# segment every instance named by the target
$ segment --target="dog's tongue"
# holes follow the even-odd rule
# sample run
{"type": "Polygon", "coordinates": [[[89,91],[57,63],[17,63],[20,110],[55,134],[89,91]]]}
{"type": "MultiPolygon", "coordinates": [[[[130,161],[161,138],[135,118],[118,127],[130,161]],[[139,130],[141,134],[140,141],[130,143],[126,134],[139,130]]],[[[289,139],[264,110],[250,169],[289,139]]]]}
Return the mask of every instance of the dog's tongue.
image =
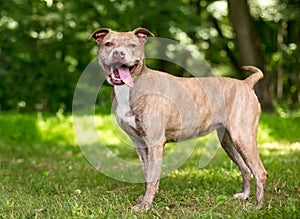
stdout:
{"type": "Polygon", "coordinates": [[[129,69],[130,68],[124,67],[122,67],[122,66],[118,68],[118,71],[121,79],[124,83],[130,87],[133,87],[134,86],[133,79],[131,76],[129,69]]]}

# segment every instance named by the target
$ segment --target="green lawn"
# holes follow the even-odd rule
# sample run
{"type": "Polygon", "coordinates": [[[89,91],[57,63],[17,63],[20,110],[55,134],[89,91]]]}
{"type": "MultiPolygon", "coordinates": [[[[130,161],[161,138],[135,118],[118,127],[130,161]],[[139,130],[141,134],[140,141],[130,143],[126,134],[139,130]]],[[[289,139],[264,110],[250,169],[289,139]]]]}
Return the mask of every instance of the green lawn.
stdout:
{"type": "MultiPolygon", "coordinates": [[[[110,178],[97,171],[87,160],[83,155],[76,141],[73,129],[73,121],[71,116],[65,116],[59,113],[53,116],[47,116],[40,114],[25,114],[1,113],[0,121],[0,218],[300,218],[300,134],[300,117],[283,118],[273,115],[263,115],[259,129],[259,148],[262,160],[269,173],[269,179],[265,196],[265,204],[263,209],[259,211],[254,210],[252,206],[255,202],[255,188],[253,187],[250,199],[246,201],[232,200],[231,196],[241,189],[241,180],[240,173],[220,148],[213,160],[204,169],[199,169],[199,162],[207,137],[200,139],[192,155],[183,166],[161,180],[160,192],[155,200],[152,208],[149,212],[135,213],[132,210],[136,197],[144,191],[144,185],[121,182],[110,178]]],[[[110,115],[97,115],[96,120],[96,127],[101,136],[104,143],[116,154],[132,160],[137,160],[133,148],[126,146],[117,137],[113,128],[110,115]]]]}

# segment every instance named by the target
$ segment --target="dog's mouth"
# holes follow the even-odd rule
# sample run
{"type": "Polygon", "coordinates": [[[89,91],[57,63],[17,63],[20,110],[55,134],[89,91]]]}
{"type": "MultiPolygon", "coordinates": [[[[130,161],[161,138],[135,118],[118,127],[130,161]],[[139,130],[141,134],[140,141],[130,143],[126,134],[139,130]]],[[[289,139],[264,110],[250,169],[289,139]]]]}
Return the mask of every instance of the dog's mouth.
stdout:
{"type": "Polygon", "coordinates": [[[133,87],[134,83],[133,84],[133,79],[131,74],[135,71],[138,66],[138,64],[136,64],[132,66],[130,66],[118,62],[111,65],[104,65],[105,71],[107,75],[110,79],[111,83],[115,85],[121,85],[125,84],[129,86],[129,87],[133,87]]]}

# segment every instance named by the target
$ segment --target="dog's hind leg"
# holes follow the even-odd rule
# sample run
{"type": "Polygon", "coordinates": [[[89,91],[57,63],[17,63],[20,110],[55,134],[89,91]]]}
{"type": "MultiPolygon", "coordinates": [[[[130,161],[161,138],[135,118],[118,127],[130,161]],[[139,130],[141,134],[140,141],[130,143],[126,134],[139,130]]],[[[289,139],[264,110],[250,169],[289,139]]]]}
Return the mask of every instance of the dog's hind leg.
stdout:
{"type": "Polygon", "coordinates": [[[263,204],[263,198],[268,176],[268,174],[263,165],[260,159],[257,147],[256,137],[257,129],[251,127],[241,123],[241,129],[235,129],[235,131],[230,133],[231,138],[236,150],[240,155],[245,163],[249,168],[254,176],[256,185],[256,198],[257,204],[256,209],[261,209],[263,204]]]}
{"type": "Polygon", "coordinates": [[[232,197],[244,200],[248,199],[250,192],[250,186],[251,172],[250,170],[244,161],[242,157],[236,149],[229,133],[225,128],[221,128],[217,130],[218,136],[222,146],[225,151],[231,159],[239,168],[242,174],[243,182],[243,189],[241,193],[237,193],[232,197]]]}

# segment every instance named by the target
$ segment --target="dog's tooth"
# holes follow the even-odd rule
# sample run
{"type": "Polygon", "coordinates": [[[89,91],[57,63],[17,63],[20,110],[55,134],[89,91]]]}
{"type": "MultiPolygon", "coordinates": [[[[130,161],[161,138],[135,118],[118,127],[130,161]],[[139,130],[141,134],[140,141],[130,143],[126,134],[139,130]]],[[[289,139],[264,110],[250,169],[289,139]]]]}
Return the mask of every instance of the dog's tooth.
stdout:
{"type": "Polygon", "coordinates": [[[113,66],[111,66],[110,71],[111,74],[113,74],[113,66]]]}
{"type": "Polygon", "coordinates": [[[111,75],[111,77],[115,80],[120,81],[122,79],[117,78],[113,72],[111,75]]]}

